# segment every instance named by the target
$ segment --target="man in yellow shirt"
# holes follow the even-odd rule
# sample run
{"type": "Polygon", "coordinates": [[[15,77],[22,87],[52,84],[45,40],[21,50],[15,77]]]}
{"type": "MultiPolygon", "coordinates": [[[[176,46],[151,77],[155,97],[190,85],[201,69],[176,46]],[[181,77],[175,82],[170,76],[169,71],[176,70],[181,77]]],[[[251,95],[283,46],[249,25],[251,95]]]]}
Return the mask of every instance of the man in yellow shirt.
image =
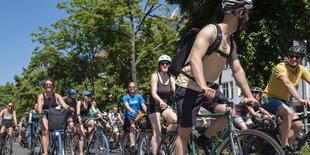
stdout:
{"type": "Polygon", "coordinates": [[[290,107],[288,103],[289,95],[293,96],[295,98],[303,105],[310,106],[310,101],[302,98],[297,92],[296,87],[301,79],[305,79],[308,84],[310,84],[310,75],[308,71],[300,64],[306,52],[305,48],[299,45],[297,45],[290,48],[288,52],[288,61],[277,64],[273,70],[268,84],[263,93],[263,97],[266,98],[262,101],[264,109],[273,114],[282,117],[282,122],[280,127],[281,139],[281,144],[285,151],[292,151],[289,145],[293,142],[303,126],[301,121],[292,122],[294,115],[294,111],[290,107]]]}

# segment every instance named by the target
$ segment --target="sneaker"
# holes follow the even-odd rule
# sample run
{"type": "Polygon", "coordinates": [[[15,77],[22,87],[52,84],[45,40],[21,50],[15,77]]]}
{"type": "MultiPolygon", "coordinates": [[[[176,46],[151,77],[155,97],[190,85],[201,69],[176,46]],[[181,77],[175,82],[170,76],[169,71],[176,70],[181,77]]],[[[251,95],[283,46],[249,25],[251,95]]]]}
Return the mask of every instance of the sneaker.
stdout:
{"type": "Polygon", "coordinates": [[[204,136],[206,135],[201,134],[197,139],[197,145],[201,147],[202,148],[203,148],[205,155],[209,155],[211,151],[211,147],[213,146],[211,146],[212,142],[211,139],[210,139],[206,137],[204,136]]]}
{"type": "Polygon", "coordinates": [[[136,149],[134,144],[130,146],[130,151],[131,153],[135,153],[135,151],[136,149]]]}
{"type": "Polygon", "coordinates": [[[284,153],[285,151],[285,155],[298,155],[299,153],[300,152],[296,151],[290,147],[288,146],[284,148],[283,149],[284,153]]]}

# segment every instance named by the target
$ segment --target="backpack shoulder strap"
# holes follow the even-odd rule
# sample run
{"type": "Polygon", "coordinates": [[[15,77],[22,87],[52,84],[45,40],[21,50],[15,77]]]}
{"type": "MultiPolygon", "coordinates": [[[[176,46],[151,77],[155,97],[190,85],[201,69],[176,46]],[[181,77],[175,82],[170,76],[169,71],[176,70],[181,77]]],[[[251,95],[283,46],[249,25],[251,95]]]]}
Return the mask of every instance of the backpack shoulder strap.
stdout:
{"type": "Polygon", "coordinates": [[[221,43],[222,37],[222,33],[221,29],[218,24],[214,23],[211,23],[216,26],[217,32],[216,37],[214,41],[208,49],[206,55],[204,56],[209,55],[210,55],[210,54],[218,49],[221,43]]]}

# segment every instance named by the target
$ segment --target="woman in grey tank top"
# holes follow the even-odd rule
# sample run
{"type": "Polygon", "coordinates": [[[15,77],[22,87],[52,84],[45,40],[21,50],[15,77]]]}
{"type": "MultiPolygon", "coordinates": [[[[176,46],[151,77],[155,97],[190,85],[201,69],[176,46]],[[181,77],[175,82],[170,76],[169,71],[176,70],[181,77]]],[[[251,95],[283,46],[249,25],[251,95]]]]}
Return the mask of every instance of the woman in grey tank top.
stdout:
{"type": "Polygon", "coordinates": [[[168,103],[168,99],[170,96],[172,91],[174,94],[175,88],[175,80],[168,72],[168,68],[171,63],[171,58],[167,55],[163,55],[159,57],[158,62],[158,72],[152,74],[151,79],[151,83],[150,112],[149,117],[153,131],[153,135],[151,141],[152,149],[152,153],[156,155],[157,148],[160,141],[161,131],[161,126],[160,117],[161,117],[169,123],[175,123],[169,125],[167,131],[168,132],[176,129],[176,125],[177,117],[176,115],[170,107],[171,103],[168,103]]]}

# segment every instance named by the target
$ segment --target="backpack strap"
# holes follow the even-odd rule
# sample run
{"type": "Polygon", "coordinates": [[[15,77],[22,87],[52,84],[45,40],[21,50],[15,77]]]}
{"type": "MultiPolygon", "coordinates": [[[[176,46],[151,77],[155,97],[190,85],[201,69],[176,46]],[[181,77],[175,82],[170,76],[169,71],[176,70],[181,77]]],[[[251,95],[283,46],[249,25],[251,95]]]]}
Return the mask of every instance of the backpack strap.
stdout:
{"type": "MultiPolygon", "coordinates": [[[[214,23],[211,23],[216,26],[217,32],[216,37],[212,44],[211,44],[207,50],[207,51],[204,57],[203,56],[203,60],[206,56],[211,54],[212,52],[217,51],[218,51],[219,46],[220,46],[222,38],[222,33],[221,29],[218,24],[214,23]]],[[[188,78],[189,78],[194,81],[196,81],[195,78],[192,77],[186,73],[181,69],[181,71],[180,72],[188,78]]],[[[183,66],[186,66],[190,63],[188,62],[183,66]]]]}

